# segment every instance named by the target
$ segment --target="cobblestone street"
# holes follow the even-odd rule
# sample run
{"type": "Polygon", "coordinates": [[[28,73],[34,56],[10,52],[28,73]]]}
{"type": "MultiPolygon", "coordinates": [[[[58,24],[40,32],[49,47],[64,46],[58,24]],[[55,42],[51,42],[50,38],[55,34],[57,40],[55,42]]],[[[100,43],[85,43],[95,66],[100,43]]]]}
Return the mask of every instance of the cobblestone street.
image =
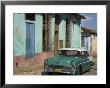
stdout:
{"type": "Polygon", "coordinates": [[[97,58],[94,58],[93,60],[94,64],[95,65],[91,66],[91,70],[90,71],[83,74],[84,75],[97,75],[97,58]]]}
{"type": "MultiPolygon", "coordinates": [[[[15,67],[14,70],[14,75],[41,75],[41,73],[43,70],[43,63],[45,62],[41,61],[43,62],[40,62],[36,64],[29,66],[19,67],[15,67]]],[[[84,73],[81,75],[97,75],[97,66],[96,62],[97,64],[97,59],[95,58],[92,60],[94,61],[94,65],[92,66],[90,71],[84,73]]]]}

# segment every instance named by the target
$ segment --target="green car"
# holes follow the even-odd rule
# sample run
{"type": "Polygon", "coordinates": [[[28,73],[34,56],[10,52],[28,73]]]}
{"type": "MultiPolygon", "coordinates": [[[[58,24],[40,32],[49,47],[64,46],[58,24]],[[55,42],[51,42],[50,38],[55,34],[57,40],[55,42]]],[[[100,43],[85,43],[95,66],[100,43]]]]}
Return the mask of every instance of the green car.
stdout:
{"type": "Polygon", "coordinates": [[[86,71],[90,70],[91,68],[92,57],[91,60],[88,53],[85,49],[81,49],[67,48],[63,48],[58,50],[58,55],[53,56],[55,57],[48,58],[44,60],[44,68],[43,73],[62,73],[66,74],[79,75],[86,71]]]}

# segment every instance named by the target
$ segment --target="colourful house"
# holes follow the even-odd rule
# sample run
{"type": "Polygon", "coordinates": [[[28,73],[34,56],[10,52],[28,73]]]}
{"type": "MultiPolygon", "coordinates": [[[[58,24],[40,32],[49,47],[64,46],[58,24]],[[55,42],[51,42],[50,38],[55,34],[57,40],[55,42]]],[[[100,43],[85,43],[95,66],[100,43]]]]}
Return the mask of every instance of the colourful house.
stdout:
{"type": "Polygon", "coordinates": [[[83,27],[81,27],[81,43],[82,41],[81,46],[82,47],[88,50],[92,55],[93,56],[97,56],[97,32],[95,30],[83,27]]]}
{"type": "MultiPolygon", "coordinates": [[[[76,13],[72,14],[65,14],[67,13],[61,14],[50,14],[32,13],[15,13],[14,16],[14,51],[14,58],[22,58],[22,56],[27,59],[28,58],[33,58],[36,54],[43,53],[51,52],[53,53],[57,53],[57,50],[60,48],[68,47],[72,48],[76,48],[81,47],[81,29],[80,25],[81,23],[81,19],[85,19],[85,17],[81,15],[76,13]]],[[[18,60],[15,60],[15,64],[17,62],[18,60]]]]}

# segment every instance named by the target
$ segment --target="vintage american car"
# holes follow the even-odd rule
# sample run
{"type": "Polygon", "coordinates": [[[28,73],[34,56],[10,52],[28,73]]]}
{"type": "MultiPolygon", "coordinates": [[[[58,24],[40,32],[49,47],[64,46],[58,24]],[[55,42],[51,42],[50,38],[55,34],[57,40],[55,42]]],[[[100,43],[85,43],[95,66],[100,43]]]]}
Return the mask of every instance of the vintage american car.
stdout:
{"type": "Polygon", "coordinates": [[[92,57],[91,56],[90,58],[88,53],[85,49],[77,48],[79,49],[71,48],[63,48],[58,50],[58,54],[53,57],[45,59],[44,62],[44,68],[43,73],[61,73],[75,75],[79,75],[86,71],[89,71],[91,68],[92,57]]]}

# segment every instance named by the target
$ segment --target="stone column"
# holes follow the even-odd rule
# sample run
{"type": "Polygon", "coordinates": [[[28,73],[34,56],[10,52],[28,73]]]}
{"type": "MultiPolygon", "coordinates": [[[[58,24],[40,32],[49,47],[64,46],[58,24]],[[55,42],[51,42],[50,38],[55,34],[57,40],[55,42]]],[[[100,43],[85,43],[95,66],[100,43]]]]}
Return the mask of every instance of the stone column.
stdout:
{"type": "Polygon", "coordinates": [[[91,37],[88,37],[88,51],[90,51],[91,43],[91,37]]]}
{"type": "Polygon", "coordinates": [[[49,42],[50,40],[49,45],[49,49],[50,51],[54,51],[54,37],[55,25],[55,15],[53,14],[51,15],[50,16],[50,31],[49,42]]]}
{"type": "Polygon", "coordinates": [[[85,42],[84,47],[87,51],[87,37],[84,37],[85,42]]]}

